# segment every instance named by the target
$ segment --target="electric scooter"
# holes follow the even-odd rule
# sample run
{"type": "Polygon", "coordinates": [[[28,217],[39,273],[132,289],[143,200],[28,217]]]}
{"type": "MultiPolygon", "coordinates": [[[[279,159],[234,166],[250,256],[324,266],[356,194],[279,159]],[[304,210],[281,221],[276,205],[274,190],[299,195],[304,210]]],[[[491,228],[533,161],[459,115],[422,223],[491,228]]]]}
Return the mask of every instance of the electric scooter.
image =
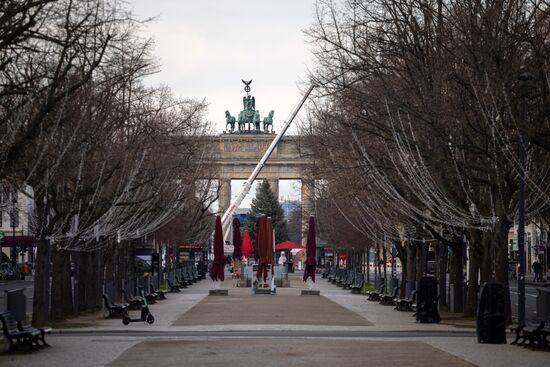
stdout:
{"type": "Polygon", "coordinates": [[[153,324],[155,320],[153,316],[150,312],[148,306],[144,293],[143,288],[141,291],[141,295],[143,304],[141,308],[141,314],[140,318],[136,318],[132,319],[127,310],[123,316],[122,321],[124,325],[127,325],[132,322],[136,322],[140,321],[142,322],[146,322],[149,324],[153,324]]]}

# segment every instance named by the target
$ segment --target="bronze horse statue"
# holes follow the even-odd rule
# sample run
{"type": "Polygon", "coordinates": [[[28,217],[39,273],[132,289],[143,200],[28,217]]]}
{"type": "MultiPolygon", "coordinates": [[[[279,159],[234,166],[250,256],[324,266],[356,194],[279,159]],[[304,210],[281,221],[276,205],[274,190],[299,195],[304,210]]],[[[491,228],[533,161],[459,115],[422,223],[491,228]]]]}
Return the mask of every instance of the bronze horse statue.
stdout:
{"type": "Polygon", "coordinates": [[[227,130],[227,125],[230,125],[230,132],[233,132],[235,127],[235,124],[236,120],[234,116],[231,116],[230,112],[226,110],[225,112],[226,122],[226,128],[227,130]]]}
{"type": "Polygon", "coordinates": [[[271,130],[273,130],[273,122],[274,110],[270,110],[267,117],[264,117],[263,122],[263,127],[264,131],[268,131],[269,127],[270,126],[271,126],[271,130]]]}

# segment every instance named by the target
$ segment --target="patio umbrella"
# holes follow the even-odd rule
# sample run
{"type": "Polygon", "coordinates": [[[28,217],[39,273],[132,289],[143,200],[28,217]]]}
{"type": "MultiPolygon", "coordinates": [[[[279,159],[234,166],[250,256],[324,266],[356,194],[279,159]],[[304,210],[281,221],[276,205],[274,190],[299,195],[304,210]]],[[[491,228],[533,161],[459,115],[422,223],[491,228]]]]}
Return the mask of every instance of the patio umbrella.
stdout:
{"type": "Polygon", "coordinates": [[[214,260],[210,272],[210,276],[213,281],[224,281],[224,254],[223,237],[221,220],[220,216],[217,216],[216,219],[214,235],[214,241],[213,245],[214,249],[214,260]]]}
{"type": "Polygon", "coordinates": [[[280,250],[287,250],[298,249],[302,249],[305,247],[301,245],[291,241],[286,241],[281,243],[280,243],[275,246],[275,250],[279,251],[280,250]]]}
{"type": "Polygon", "coordinates": [[[245,258],[248,258],[249,254],[254,251],[248,230],[245,229],[243,236],[242,247],[242,253],[245,258]]]}
{"type": "Polygon", "coordinates": [[[243,255],[242,249],[242,245],[240,229],[240,222],[238,218],[234,218],[232,223],[233,229],[233,243],[234,249],[232,259],[240,261],[243,255]]]}
{"type": "Polygon", "coordinates": [[[312,215],[309,219],[309,225],[306,246],[307,257],[306,260],[306,265],[303,277],[303,281],[306,282],[308,277],[311,277],[312,281],[315,282],[315,271],[316,263],[315,258],[316,250],[315,227],[315,223],[314,218],[312,215]]]}

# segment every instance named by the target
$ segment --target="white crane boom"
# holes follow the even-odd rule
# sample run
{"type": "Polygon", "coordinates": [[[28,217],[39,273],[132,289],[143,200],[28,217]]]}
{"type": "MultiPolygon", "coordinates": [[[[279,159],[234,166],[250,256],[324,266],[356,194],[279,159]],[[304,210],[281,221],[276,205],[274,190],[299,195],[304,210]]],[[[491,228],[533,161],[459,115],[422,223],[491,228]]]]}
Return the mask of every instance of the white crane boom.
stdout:
{"type": "Polygon", "coordinates": [[[250,190],[251,186],[275,148],[278,143],[286,131],[309,96],[312,91],[315,87],[314,83],[309,88],[283,127],[276,136],[247,180],[243,185],[237,197],[229,206],[222,217],[222,225],[224,236],[224,240],[228,240],[231,232],[231,219],[236,208],[238,208],[242,201],[246,196],[250,190]]]}

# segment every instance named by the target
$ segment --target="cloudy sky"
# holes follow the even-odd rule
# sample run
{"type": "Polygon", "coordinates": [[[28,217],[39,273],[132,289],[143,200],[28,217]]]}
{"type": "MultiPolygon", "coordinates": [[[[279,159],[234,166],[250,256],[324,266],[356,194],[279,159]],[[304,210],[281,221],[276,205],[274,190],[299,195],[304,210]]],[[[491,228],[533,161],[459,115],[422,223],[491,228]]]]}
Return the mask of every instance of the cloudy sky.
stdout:
{"type": "Polygon", "coordinates": [[[311,25],[314,13],[314,0],[131,0],[136,14],[141,17],[158,17],[145,28],[155,39],[155,53],[161,64],[161,72],[149,77],[147,82],[153,84],[164,84],[170,86],[177,95],[201,99],[205,98],[210,105],[207,117],[220,133],[225,127],[224,111],[228,110],[235,116],[242,108],[243,85],[240,79],[253,80],[251,93],[256,99],[256,106],[263,117],[271,109],[275,110],[275,129],[283,123],[301,97],[300,82],[305,79],[306,71],[311,59],[308,46],[302,31],[311,25]]]}
{"type": "MultiPolygon", "coordinates": [[[[271,108],[275,111],[274,126],[275,130],[283,124],[302,95],[300,87],[305,77],[307,68],[311,66],[310,48],[302,31],[310,26],[314,18],[314,0],[130,0],[136,14],[142,18],[156,17],[144,30],[155,39],[155,53],[161,65],[161,71],[149,77],[146,82],[153,85],[161,84],[169,86],[179,96],[206,100],[209,104],[207,119],[212,122],[216,131],[221,132],[225,127],[224,111],[229,110],[235,117],[242,108],[243,85],[240,79],[253,80],[251,93],[256,99],[256,106],[263,118],[271,108]]],[[[281,199],[300,199],[299,183],[292,181],[280,181],[279,190],[281,199]]],[[[232,194],[237,195],[242,181],[232,181],[232,194]]],[[[251,199],[255,194],[253,189],[240,207],[249,207],[251,199]]],[[[291,126],[289,133],[296,132],[295,126],[291,126]]]]}

